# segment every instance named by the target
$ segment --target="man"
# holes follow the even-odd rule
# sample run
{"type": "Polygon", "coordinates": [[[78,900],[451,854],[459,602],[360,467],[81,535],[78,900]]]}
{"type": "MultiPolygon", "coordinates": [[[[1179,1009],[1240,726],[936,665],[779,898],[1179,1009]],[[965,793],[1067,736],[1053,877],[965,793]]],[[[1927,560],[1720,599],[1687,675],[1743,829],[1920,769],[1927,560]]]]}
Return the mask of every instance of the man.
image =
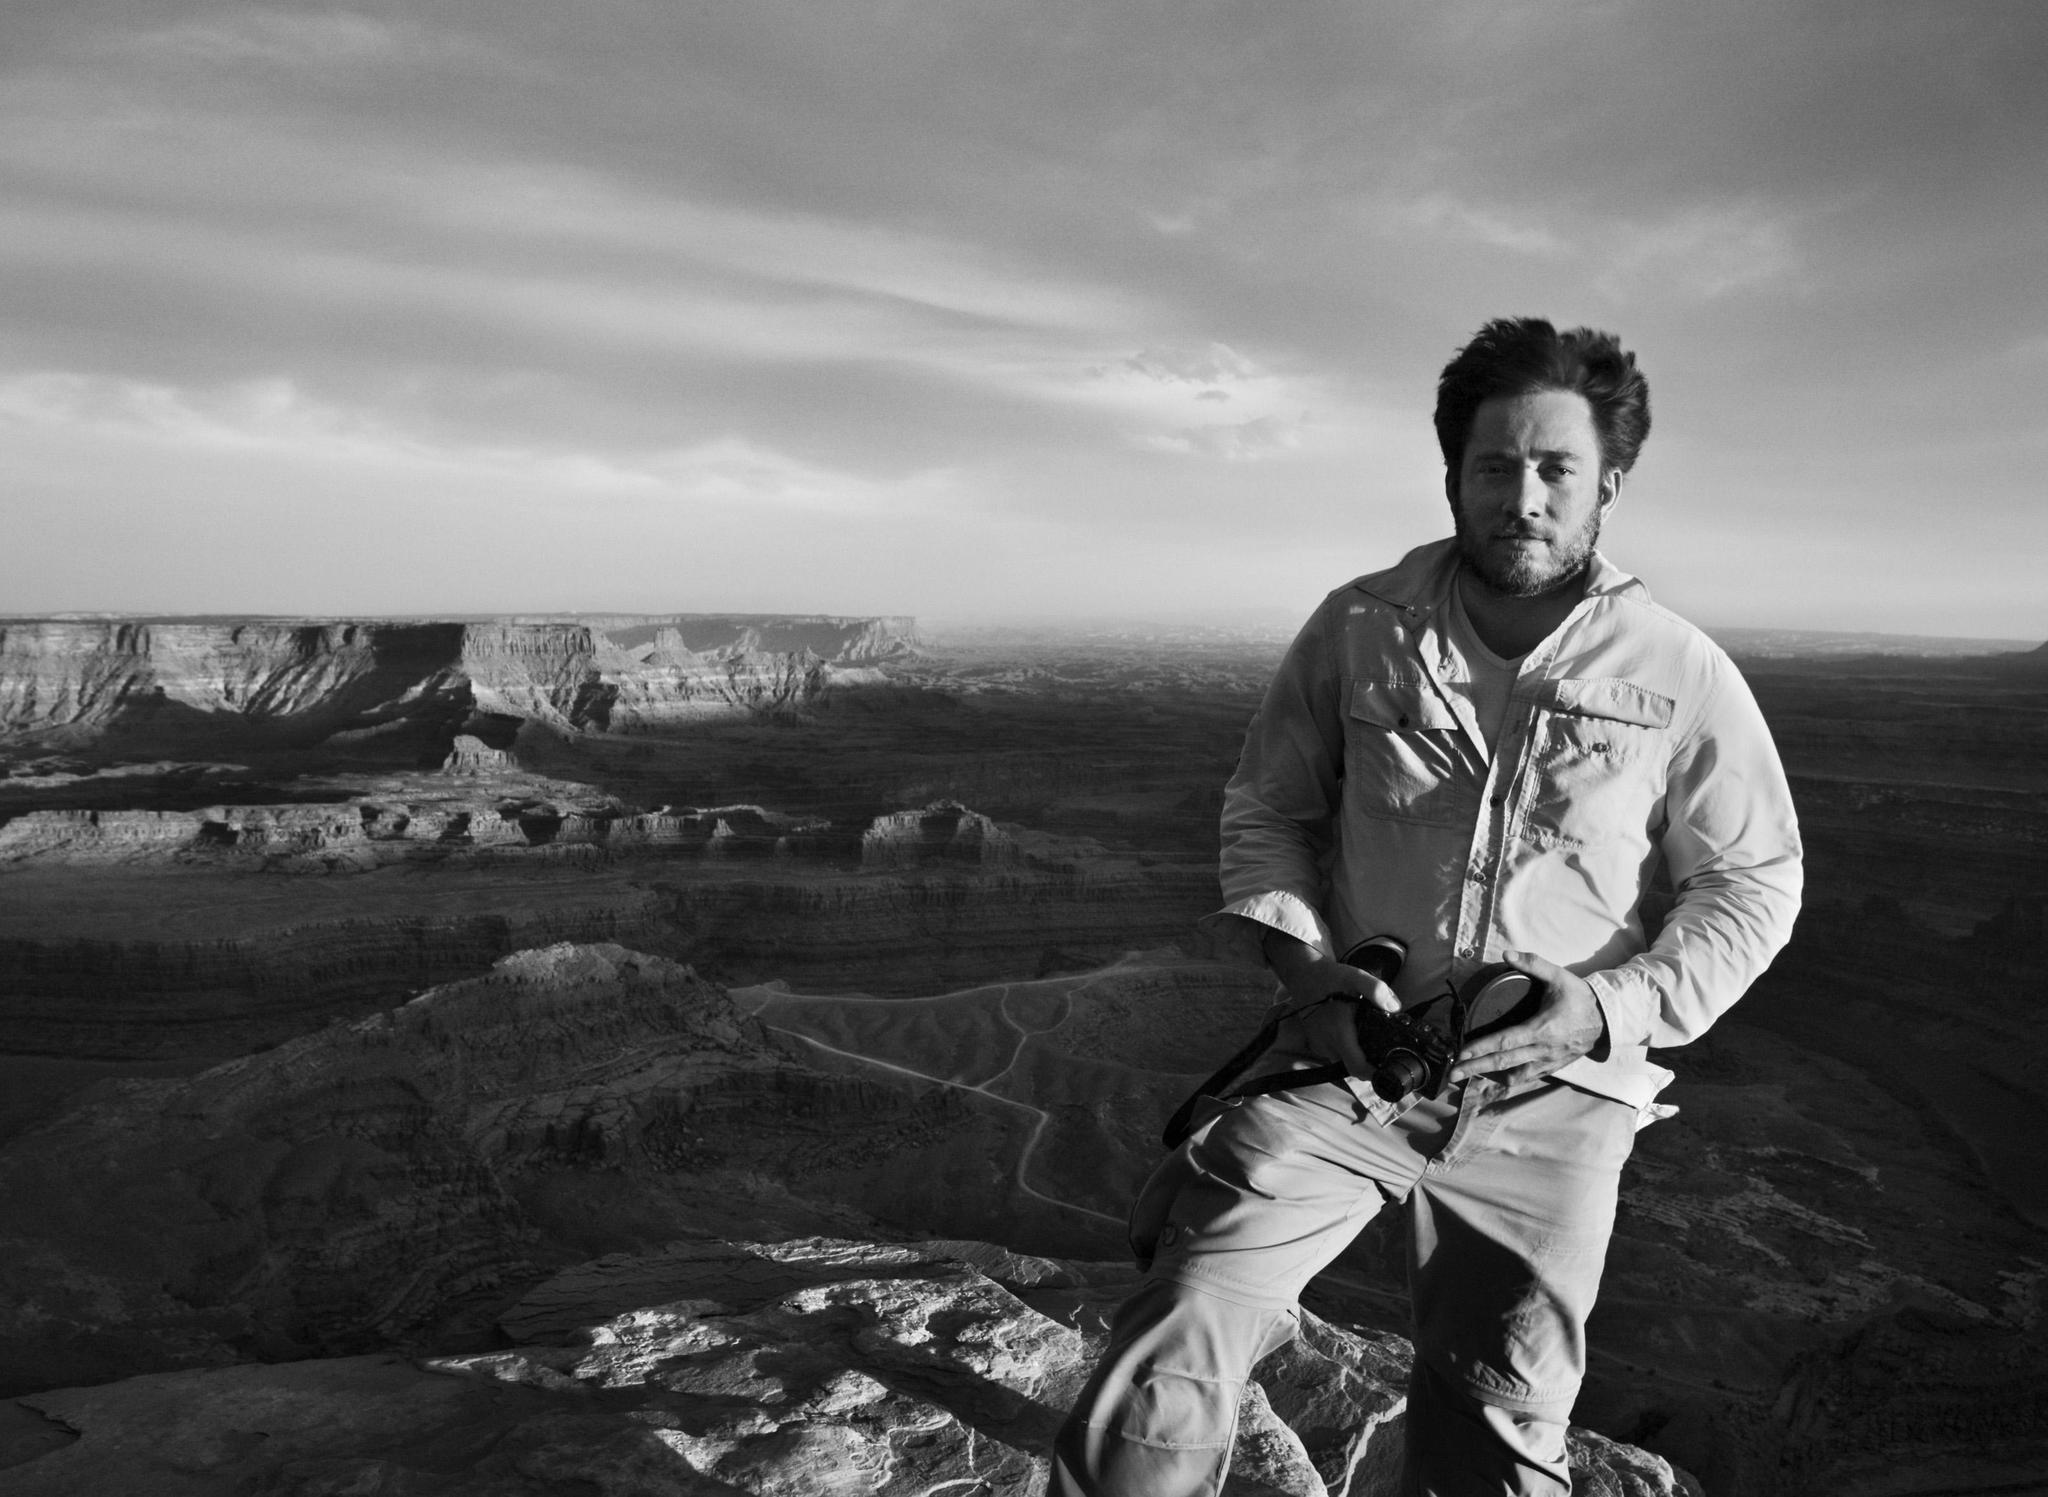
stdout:
{"type": "Polygon", "coordinates": [[[1293,1336],[1298,1293],[1386,1202],[1406,1212],[1415,1353],[1407,1413],[1405,1491],[1430,1497],[1569,1492],[1564,1433],[1584,1368],[1584,1337],[1614,1217],[1619,1171],[1669,1075],[1645,1051],[1694,1039],[1748,987],[1788,937],[1801,891],[1800,844],[1784,774],[1754,701],[1724,653],[1594,550],[1650,426],[1647,384],[1612,335],[1510,318],[1489,323],[1442,371],[1435,418],[1456,534],[1331,593],[1288,651],[1253,722],[1222,813],[1223,917],[1248,923],[1284,989],[1285,1019],[1263,1071],[1343,1063],[1346,1078],[1233,1102],[1162,1163],[1133,1211],[1132,1240],[1149,1277],[1119,1312],[1110,1345],[1057,1441],[1054,1497],[1187,1497],[1221,1490],[1243,1382],[1255,1362],[1293,1336]],[[1385,1102],[1365,1086],[1355,1004],[1413,1010],[1498,959],[1538,979],[1544,996],[1534,1016],[1463,1045],[1440,1097],[1385,1102]],[[1409,957],[1390,987],[1335,958],[1377,933],[1405,940],[1409,957]],[[1661,863],[1676,897],[1659,925],[1641,907],[1661,863]]]}

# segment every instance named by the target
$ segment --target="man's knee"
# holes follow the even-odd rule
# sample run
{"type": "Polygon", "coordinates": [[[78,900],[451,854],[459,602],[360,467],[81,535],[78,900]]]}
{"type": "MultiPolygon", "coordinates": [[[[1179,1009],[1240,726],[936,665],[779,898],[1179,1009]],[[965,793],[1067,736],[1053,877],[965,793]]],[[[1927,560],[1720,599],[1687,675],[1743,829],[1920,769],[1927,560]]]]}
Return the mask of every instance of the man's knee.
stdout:
{"type": "Polygon", "coordinates": [[[1434,1369],[1418,1356],[1411,1374],[1405,1429],[1406,1448],[1402,1497],[1567,1497],[1571,1489],[1567,1455],[1565,1418],[1520,1412],[1483,1402],[1468,1389],[1434,1369]]]}
{"type": "Polygon", "coordinates": [[[1172,1280],[1149,1279],[1119,1308],[1108,1345],[1060,1433],[1055,1450],[1054,1497],[1192,1494],[1216,1490],[1228,1463],[1243,1386],[1255,1361],[1293,1337],[1294,1317],[1290,1311],[1245,1306],[1172,1280]]]}

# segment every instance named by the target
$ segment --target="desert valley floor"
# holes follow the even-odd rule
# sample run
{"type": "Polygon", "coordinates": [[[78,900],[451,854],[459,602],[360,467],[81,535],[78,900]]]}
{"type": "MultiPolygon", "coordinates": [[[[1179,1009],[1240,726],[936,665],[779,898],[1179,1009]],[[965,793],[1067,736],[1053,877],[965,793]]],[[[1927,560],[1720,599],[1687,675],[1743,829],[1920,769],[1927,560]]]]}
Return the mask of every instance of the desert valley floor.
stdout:
{"type": "MultiPolygon", "coordinates": [[[[1192,628],[958,632],[919,640],[910,621],[678,617],[333,623],[234,620],[0,621],[0,1396],[0,1475],[41,1493],[91,1489],[50,1473],[100,1390],[368,1365],[403,1379],[421,1357],[495,1369],[491,1407],[464,1427],[507,1439],[523,1400],[585,1374],[516,1349],[574,1292],[620,1346],[635,1307],[699,1297],[744,1310],[720,1346],[795,1346],[785,1293],[944,1278],[933,1243],[978,1244],[975,1282],[1049,1335],[1094,1331],[1118,1281],[1122,1215],[1176,1099],[1256,1027],[1269,982],[1209,927],[1219,792],[1284,636],[1192,628]]],[[[2048,1492],[2048,1355],[2040,1341],[2047,1254],[2048,656],[1729,636],[1787,760],[1809,849],[1808,902],[1792,947],[1706,1039],[1669,1055],[1679,1116],[1643,1131],[1629,1167],[1577,1425],[1669,1458],[1717,1497],[2048,1492]]],[[[1403,1329],[1400,1243],[1376,1227],[1311,1292],[1316,1327],[1359,1368],[1403,1329]]],[[[504,1492],[456,1456],[378,1455],[381,1487],[251,1465],[244,1451],[167,1490],[504,1492]]],[[[1264,1393],[1334,1491],[1333,1459],[1363,1497],[1362,1443],[1329,1457],[1279,1372],[1264,1393]]],[[[773,1487],[685,1419],[671,1433],[712,1492],[773,1487]]],[[[989,1491],[1032,1478],[1021,1454],[989,1491]]],[[[806,1446],[798,1470],[841,1458],[806,1446]]]]}

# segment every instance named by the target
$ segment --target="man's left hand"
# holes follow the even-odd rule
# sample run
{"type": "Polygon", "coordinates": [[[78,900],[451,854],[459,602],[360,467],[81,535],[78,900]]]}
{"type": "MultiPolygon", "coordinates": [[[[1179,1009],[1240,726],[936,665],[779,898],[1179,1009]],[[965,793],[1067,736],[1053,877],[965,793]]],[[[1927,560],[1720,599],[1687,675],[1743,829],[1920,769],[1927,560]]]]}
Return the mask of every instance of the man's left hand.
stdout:
{"type": "Polygon", "coordinates": [[[1480,1075],[1498,1075],[1509,1087],[1546,1076],[1600,1046],[1605,1033],[1604,1019],[1590,985],[1581,977],[1531,952],[1509,951],[1502,954],[1509,963],[1543,984],[1546,991],[1537,1013],[1530,1019],[1466,1043],[1447,1078],[1455,1083],[1480,1075]]]}

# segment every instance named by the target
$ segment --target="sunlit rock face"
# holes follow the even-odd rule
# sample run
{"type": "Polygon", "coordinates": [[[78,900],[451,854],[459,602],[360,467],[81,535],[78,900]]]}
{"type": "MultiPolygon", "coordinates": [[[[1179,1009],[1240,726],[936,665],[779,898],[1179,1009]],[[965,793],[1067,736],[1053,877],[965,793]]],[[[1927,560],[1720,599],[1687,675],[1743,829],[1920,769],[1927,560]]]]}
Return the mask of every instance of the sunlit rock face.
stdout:
{"type": "Polygon", "coordinates": [[[912,867],[930,861],[946,861],[995,867],[1020,861],[1020,850],[1014,838],[989,819],[953,801],[877,817],[862,836],[861,865],[870,869],[912,867]]]}
{"type": "Polygon", "coordinates": [[[0,624],[0,729],[13,736],[47,731],[66,743],[84,742],[121,728],[145,724],[168,740],[228,721],[278,730],[288,723],[314,735],[373,722],[402,710],[409,715],[466,711],[469,693],[455,670],[466,629],[460,624],[61,621],[0,624]]]}
{"type": "MultiPolygon", "coordinates": [[[[678,1242],[658,1253],[593,1260],[548,1279],[500,1319],[501,1349],[405,1359],[387,1354],[175,1373],[29,1395],[13,1404],[4,1478],[16,1497],[75,1497],[105,1492],[246,1493],[442,1492],[474,1497],[568,1491],[604,1494],[850,1494],[914,1497],[951,1490],[1026,1497],[1044,1491],[1052,1437],[1102,1345],[1106,1313],[1136,1280],[1121,1266],[1027,1257],[971,1240],[894,1244],[814,1237],[774,1243],[678,1242]]],[[[1263,1363],[1243,1402],[1227,1493],[1242,1497],[1392,1497],[1401,1463],[1408,1345],[1395,1336],[1357,1335],[1305,1314],[1297,1342],[1263,1363]]],[[[1576,1490],[1608,1497],[1678,1497],[1699,1490],[1657,1456],[1576,1430],[1570,1440],[1576,1490]]]]}
{"type": "Polygon", "coordinates": [[[201,743],[304,747],[343,735],[397,736],[409,727],[447,735],[474,714],[580,731],[622,730],[802,708],[835,683],[874,680],[877,665],[916,654],[915,624],[906,618],[693,616],[613,617],[600,621],[372,622],[40,620],[0,623],[0,734],[71,747],[146,735],[162,749],[201,743]]]}

